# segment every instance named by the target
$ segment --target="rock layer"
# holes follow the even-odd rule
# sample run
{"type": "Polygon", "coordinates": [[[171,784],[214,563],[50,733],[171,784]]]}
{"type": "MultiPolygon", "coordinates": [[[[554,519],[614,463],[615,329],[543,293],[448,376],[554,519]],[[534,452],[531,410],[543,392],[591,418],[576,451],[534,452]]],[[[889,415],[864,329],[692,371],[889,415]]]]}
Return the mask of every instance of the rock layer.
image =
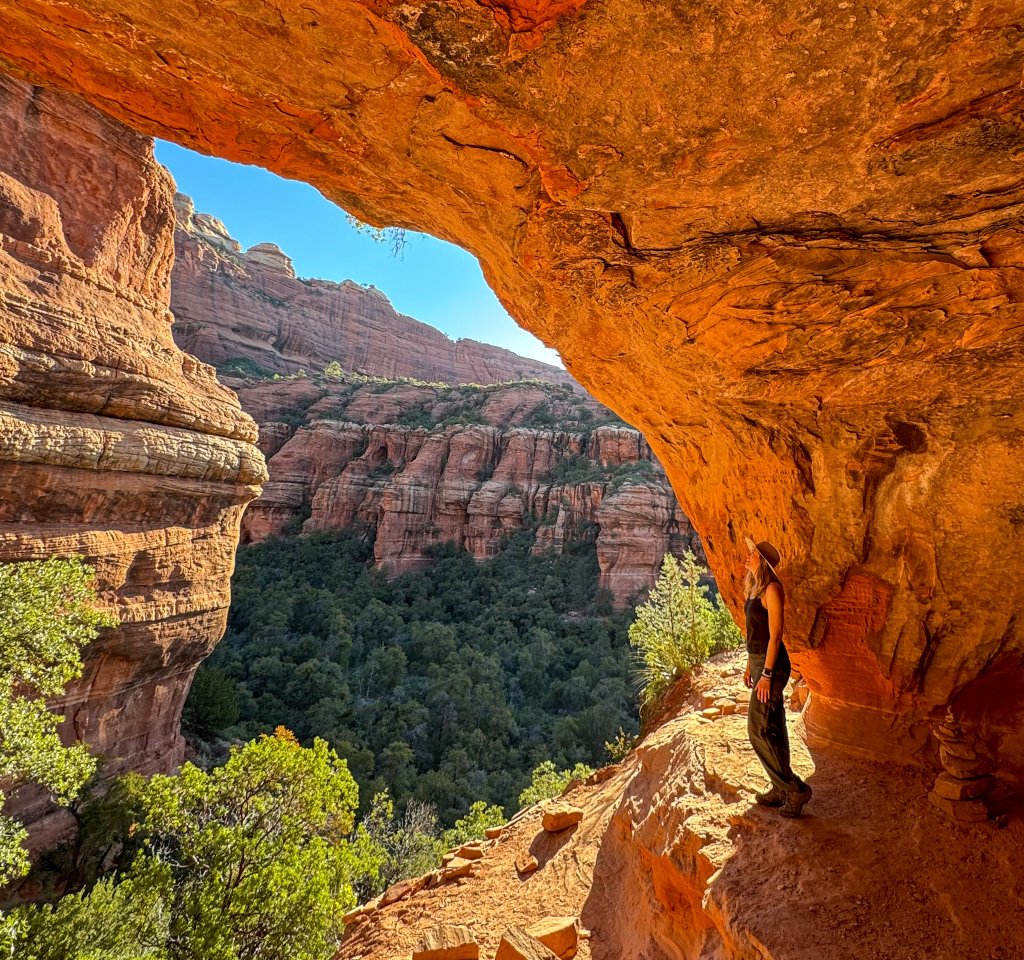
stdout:
{"type": "MultiPolygon", "coordinates": [[[[0,76],[0,561],[82,553],[95,568],[101,598],[121,620],[87,649],[85,674],[56,706],[68,717],[61,736],[82,739],[107,759],[104,776],[123,768],[169,772],[183,757],[178,718],[194,669],[223,633],[240,516],[266,475],[254,424],[210,369],[174,347],[168,306],[174,222],[171,179],[152,157],[152,143],[76,100],[0,76]]],[[[33,822],[33,847],[48,846],[68,823],[39,793],[20,791],[7,808],[33,822]]]]}
{"type": "Polygon", "coordinates": [[[175,235],[175,260],[171,288],[171,305],[175,318],[173,333],[181,349],[221,369],[246,363],[252,368],[280,374],[320,370],[335,361],[346,371],[391,378],[405,376],[427,381],[487,384],[530,377],[573,385],[572,377],[555,367],[519,356],[510,351],[469,339],[453,341],[433,327],[396,312],[383,292],[348,280],[342,282],[297,278],[290,258],[274,244],[263,243],[244,251],[218,219],[195,211],[191,199],[179,193],[175,201],[178,225],[175,235]]]}
{"type": "Polygon", "coordinates": [[[701,548],[649,447],[638,432],[625,426],[585,426],[597,405],[579,400],[568,387],[506,386],[474,391],[396,384],[382,394],[381,388],[325,378],[236,385],[244,408],[260,423],[261,448],[269,460],[270,480],[243,520],[243,541],[256,541],[285,532],[347,530],[373,533],[376,564],[394,575],[428,565],[432,546],[454,542],[480,560],[497,555],[502,536],[532,527],[536,532],[535,550],[556,549],[582,539],[595,541],[601,575],[600,582],[620,608],[653,585],[665,553],[701,548]],[[542,429],[521,425],[536,417],[538,409],[561,427],[542,429]],[[429,426],[402,425],[412,414],[429,426]]]}
{"type": "Polygon", "coordinates": [[[807,725],[819,742],[905,757],[923,745],[928,722],[951,704],[1000,754],[1000,776],[1024,784],[1024,581],[1016,564],[1024,516],[1018,479],[1024,436],[1024,228],[1021,3],[887,1],[878,8],[786,0],[637,5],[633,0],[572,3],[352,0],[317,9],[302,5],[171,7],[160,1],[5,0],[0,55],[25,72],[76,92],[141,130],[308,181],[366,221],[423,228],[472,250],[511,313],[561,353],[571,374],[647,436],[702,539],[718,583],[738,611],[744,535],[772,540],[783,552],[791,646],[813,694],[807,725]]]}

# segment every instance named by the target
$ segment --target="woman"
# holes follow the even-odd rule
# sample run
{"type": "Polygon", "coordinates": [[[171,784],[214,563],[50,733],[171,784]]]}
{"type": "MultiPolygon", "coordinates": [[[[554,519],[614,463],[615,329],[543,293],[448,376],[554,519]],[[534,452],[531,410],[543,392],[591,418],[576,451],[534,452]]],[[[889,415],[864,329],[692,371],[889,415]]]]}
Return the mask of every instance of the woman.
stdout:
{"type": "Polygon", "coordinates": [[[772,782],[769,791],[755,795],[757,803],[767,806],[780,806],[782,816],[797,817],[812,795],[811,788],[792,771],[783,694],[790,675],[791,665],[782,639],[784,620],[784,596],[782,586],[775,569],[781,559],[779,553],[767,540],[757,543],[746,537],[749,552],[744,585],[748,661],[744,676],[745,685],[752,690],[748,714],[748,734],[754,750],[772,782]]]}

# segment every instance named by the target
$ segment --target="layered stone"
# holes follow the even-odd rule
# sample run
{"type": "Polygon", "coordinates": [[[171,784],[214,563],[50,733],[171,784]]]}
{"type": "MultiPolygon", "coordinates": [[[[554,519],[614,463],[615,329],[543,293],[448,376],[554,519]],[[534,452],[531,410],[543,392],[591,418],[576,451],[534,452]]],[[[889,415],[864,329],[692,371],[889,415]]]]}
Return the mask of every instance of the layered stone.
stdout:
{"type": "MultiPolygon", "coordinates": [[[[179,716],[194,670],[223,633],[241,513],[266,476],[255,425],[210,369],[178,350],[172,339],[168,304],[174,222],[172,180],[153,159],[151,142],[74,99],[0,76],[0,449],[0,562],[81,553],[95,569],[99,596],[121,621],[86,649],[84,674],[56,705],[68,718],[60,731],[65,740],[82,739],[104,758],[103,777],[128,769],[170,772],[182,759],[179,716]]],[[[20,790],[6,808],[31,823],[33,848],[49,846],[71,818],[53,811],[43,793],[20,790]]]]}
{"type": "Polygon", "coordinates": [[[701,547],[649,447],[637,431],[616,425],[574,431],[515,426],[543,403],[554,419],[567,419],[580,402],[529,387],[501,387],[487,392],[475,414],[485,422],[412,429],[395,422],[414,409],[436,422],[457,405],[437,389],[401,385],[380,394],[375,387],[299,379],[283,383],[237,384],[242,404],[261,424],[261,448],[269,456],[270,481],[244,518],[243,539],[250,543],[287,532],[344,531],[373,532],[375,562],[392,576],[429,565],[434,546],[453,542],[481,561],[498,555],[503,536],[527,529],[535,530],[534,552],[562,549],[583,539],[595,542],[600,571],[600,587],[609,590],[617,607],[624,606],[653,585],[665,554],[701,547]]]}
{"type": "Polygon", "coordinates": [[[487,384],[533,377],[556,383],[573,384],[572,378],[559,368],[516,355],[511,351],[470,339],[452,340],[435,328],[397,312],[382,291],[347,280],[340,283],[297,277],[291,259],[276,244],[262,242],[245,251],[217,218],[195,211],[191,198],[178,193],[175,202],[178,226],[175,235],[175,262],[171,290],[175,340],[182,349],[207,363],[227,369],[241,366],[281,374],[318,370],[337,362],[344,370],[383,377],[412,377],[426,381],[487,384]]]}

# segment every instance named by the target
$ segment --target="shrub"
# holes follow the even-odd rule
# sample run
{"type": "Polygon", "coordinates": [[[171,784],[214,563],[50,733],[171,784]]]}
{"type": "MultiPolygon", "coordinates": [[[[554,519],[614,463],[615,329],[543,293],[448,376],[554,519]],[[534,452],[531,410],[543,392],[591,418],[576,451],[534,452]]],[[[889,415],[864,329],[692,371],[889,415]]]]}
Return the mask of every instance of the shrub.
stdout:
{"type": "Polygon", "coordinates": [[[675,681],[712,655],[738,645],[742,638],[728,611],[720,602],[708,598],[709,587],[700,583],[701,576],[707,572],[696,560],[694,554],[688,550],[680,562],[670,555],[665,556],[658,579],[646,602],[635,608],[636,619],[629,629],[629,641],[637,649],[640,661],[641,707],[646,710],[655,704],[675,681]]]}
{"type": "Polygon", "coordinates": [[[594,773],[594,769],[579,762],[571,769],[566,769],[559,772],[552,761],[548,760],[538,765],[531,773],[531,784],[519,795],[519,803],[522,807],[559,796],[572,780],[583,780],[594,773]]]}
{"type": "MultiPolygon", "coordinates": [[[[44,786],[60,804],[71,802],[95,768],[96,762],[83,742],[64,747],[56,730],[64,718],[47,709],[47,698],[61,694],[68,683],[82,674],[81,650],[96,637],[100,628],[117,624],[114,616],[96,609],[92,570],[77,557],[53,559],[0,565],[0,781],[6,790],[31,781],[44,786]]],[[[27,835],[23,827],[11,818],[0,816],[0,885],[27,872],[29,864],[22,842],[27,835]]]]}
{"type": "Polygon", "coordinates": [[[373,864],[361,858],[366,849],[343,839],[352,830],[358,790],[343,761],[321,739],[305,750],[286,729],[278,728],[274,736],[264,736],[232,751],[226,764],[207,773],[187,763],[177,776],[125,777],[143,817],[137,826],[146,846],[124,876],[100,881],[90,891],[66,896],[56,904],[19,908],[6,917],[0,930],[13,954],[24,960],[56,960],[71,957],[135,960],[140,957],[241,960],[329,960],[341,939],[343,913],[356,904],[352,884],[373,864]]]}

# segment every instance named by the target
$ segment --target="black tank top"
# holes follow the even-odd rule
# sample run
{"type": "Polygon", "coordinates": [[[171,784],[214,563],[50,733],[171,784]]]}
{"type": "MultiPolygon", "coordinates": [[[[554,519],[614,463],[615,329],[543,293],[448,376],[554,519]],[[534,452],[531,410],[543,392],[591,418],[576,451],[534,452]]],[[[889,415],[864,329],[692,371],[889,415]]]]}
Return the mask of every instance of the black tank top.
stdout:
{"type": "Polygon", "coordinates": [[[762,656],[767,653],[770,637],[768,612],[759,597],[746,599],[745,608],[746,634],[746,646],[748,654],[762,656]]]}

